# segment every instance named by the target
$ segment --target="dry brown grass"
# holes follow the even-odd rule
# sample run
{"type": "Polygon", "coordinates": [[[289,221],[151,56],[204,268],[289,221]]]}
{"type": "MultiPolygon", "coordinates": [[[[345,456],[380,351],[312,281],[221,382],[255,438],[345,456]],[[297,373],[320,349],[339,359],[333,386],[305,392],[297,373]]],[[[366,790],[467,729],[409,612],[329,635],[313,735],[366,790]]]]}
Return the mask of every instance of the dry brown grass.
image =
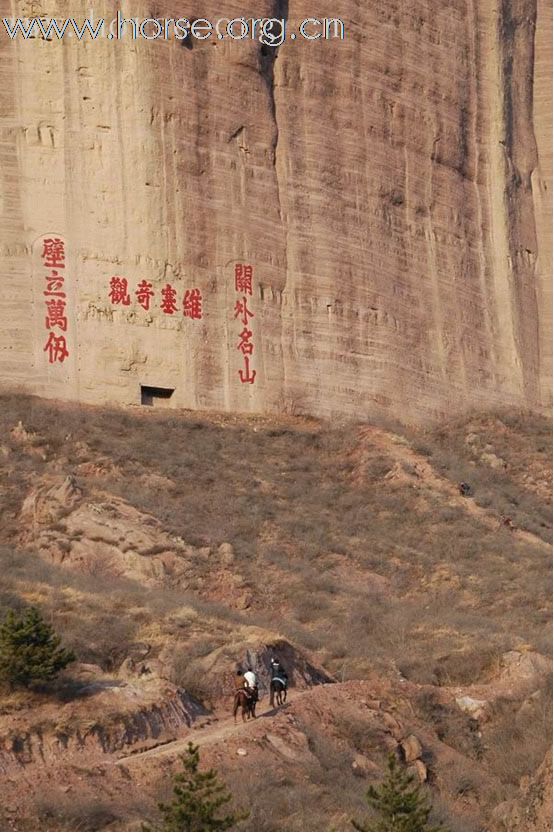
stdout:
{"type": "MultiPolygon", "coordinates": [[[[506,633],[544,649],[549,611],[547,559],[516,540],[507,530],[492,531],[422,486],[383,479],[393,463],[381,448],[369,457],[362,482],[354,482],[356,428],[334,429],[316,422],[213,418],[183,413],[144,414],[63,406],[30,398],[3,397],[0,424],[17,466],[10,465],[8,516],[13,513],[29,485],[47,465],[11,441],[8,430],[20,420],[39,438],[49,459],[62,456],[70,472],[85,458],[111,460],[118,466],[97,479],[94,485],[120,495],[161,521],[166,530],[196,545],[216,547],[224,540],[233,544],[239,568],[259,605],[247,614],[248,621],[271,622],[306,644],[321,648],[321,656],[338,672],[347,658],[350,676],[363,672],[367,664],[394,661],[405,667],[405,673],[420,681],[468,681],[486,671],[478,655],[494,655],[509,646],[506,633]],[[377,599],[362,583],[345,591],[340,581],[325,575],[326,554],[338,552],[357,574],[374,571],[391,581],[388,597],[377,599]],[[164,490],[150,488],[144,473],[169,479],[173,485],[164,490]],[[450,581],[433,581],[434,572],[447,566],[450,581]],[[265,615],[268,597],[273,611],[265,615]]],[[[544,460],[544,472],[549,473],[546,421],[511,417],[503,422],[475,417],[471,427],[479,433],[479,448],[491,445],[509,464],[507,471],[493,472],[480,462],[466,441],[467,423],[449,425],[447,429],[408,437],[413,446],[425,451],[439,473],[455,482],[470,480],[478,503],[520,519],[522,526],[545,537],[548,507],[535,493],[523,490],[518,479],[526,456],[544,460]]],[[[209,561],[198,565],[199,578],[209,571],[209,561]]]]}
{"type": "Polygon", "coordinates": [[[484,742],[486,749],[484,759],[492,772],[504,783],[510,785],[518,785],[522,777],[536,771],[551,746],[552,730],[552,689],[550,685],[543,690],[539,690],[522,705],[507,701],[497,703],[493,719],[484,732],[484,742]]]}
{"type": "MultiPolygon", "coordinates": [[[[9,449],[8,457],[0,456],[0,521],[8,547],[0,552],[1,570],[7,579],[0,588],[0,607],[18,607],[41,584],[41,605],[82,660],[99,664],[106,672],[115,670],[135,640],[150,639],[155,654],[169,641],[174,647],[173,679],[206,701],[199,668],[204,655],[233,641],[246,624],[279,632],[315,656],[342,679],[361,677],[376,668],[388,673],[394,667],[416,683],[435,685],[464,685],[489,678],[503,652],[523,644],[545,653],[550,651],[550,564],[546,551],[502,529],[492,528],[416,478],[411,463],[404,469],[405,479],[386,479],[395,462],[384,447],[375,447],[359,473],[357,456],[358,426],[331,427],[312,420],[213,417],[171,412],[146,414],[64,406],[28,398],[0,397],[0,443],[9,449]],[[214,563],[207,557],[197,565],[198,592],[148,589],[129,581],[106,576],[82,575],[49,565],[32,553],[16,553],[9,538],[17,528],[16,514],[27,491],[55,459],[66,473],[76,473],[86,497],[100,489],[118,495],[158,519],[166,530],[191,544],[216,549],[223,541],[233,544],[236,568],[251,591],[253,605],[243,613],[209,601],[203,589],[214,563]],[[8,432],[19,420],[39,438],[46,462],[13,441],[8,432]],[[81,463],[110,460],[98,477],[78,476],[81,463]],[[152,488],[149,475],[167,479],[167,487],[152,488]]],[[[548,541],[550,533],[549,506],[536,482],[549,473],[549,434],[544,419],[511,416],[498,421],[484,416],[424,434],[406,433],[409,446],[425,456],[448,483],[471,482],[476,502],[495,516],[508,513],[519,526],[548,541]],[[506,461],[506,468],[492,471],[466,439],[470,430],[479,436],[479,450],[489,446],[506,461]],[[532,461],[532,483],[526,482],[526,461],[532,461]]],[[[454,710],[429,702],[418,705],[444,742],[473,759],[484,759],[508,786],[533,769],[542,749],[543,717],[517,724],[517,743],[509,736],[512,714],[499,714],[497,736],[480,740],[473,721],[454,710]]],[[[311,775],[323,818],[331,805],[321,796],[341,783],[341,760],[326,762],[324,736],[311,739],[321,765],[311,775]]],[[[301,824],[302,803],[291,792],[291,805],[301,824]]],[[[364,729],[343,727],[360,745],[364,729]]],[[[254,820],[267,830],[262,808],[254,820]]],[[[359,780],[348,772],[348,790],[359,780]]],[[[472,791],[460,785],[462,799],[472,791]]]]}

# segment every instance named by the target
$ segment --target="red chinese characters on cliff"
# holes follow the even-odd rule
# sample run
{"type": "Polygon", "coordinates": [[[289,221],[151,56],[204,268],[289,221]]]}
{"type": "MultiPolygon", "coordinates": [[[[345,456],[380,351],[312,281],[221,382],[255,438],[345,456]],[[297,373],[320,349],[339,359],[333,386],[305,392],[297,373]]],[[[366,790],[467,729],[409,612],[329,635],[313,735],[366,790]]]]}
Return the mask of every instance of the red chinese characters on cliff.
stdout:
{"type": "Polygon", "coordinates": [[[235,269],[235,291],[238,293],[243,293],[252,295],[252,289],[253,269],[251,265],[240,264],[236,264],[235,269]]]}
{"type": "Polygon", "coordinates": [[[147,311],[150,309],[150,302],[154,295],[151,283],[143,279],[138,285],[136,290],[135,295],[140,306],[147,311]]]}
{"type": "MultiPolygon", "coordinates": [[[[134,294],[137,304],[147,311],[156,308],[160,309],[165,315],[174,315],[178,313],[181,306],[183,316],[195,320],[201,320],[203,316],[203,298],[199,288],[186,289],[181,299],[177,291],[169,282],[159,292],[159,306],[155,302],[156,295],[152,283],[144,279],[137,284],[134,294]]],[[[108,297],[113,306],[131,306],[131,293],[128,279],[120,276],[114,276],[110,278],[108,297]]]]}
{"type": "Polygon", "coordinates": [[[186,290],[183,303],[183,310],[184,316],[194,319],[202,319],[202,297],[199,289],[186,290]]]}
{"type": "Polygon", "coordinates": [[[160,307],[164,313],[173,315],[177,310],[177,302],[176,304],[177,292],[170,284],[167,284],[161,291],[162,301],[160,307]]]}
{"type": "Polygon", "coordinates": [[[112,304],[121,304],[125,306],[130,305],[130,296],[128,290],[128,283],[127,279],[117,276],[115,276],[110,279],[110,292],[109,296],[111,300],[112,304]]]}
{"type": "Polygon", "coordinates": [[[43,294],[45,302],[45,328],[49,332],[43,350],[47,355],[49,364],[63,363],[69,354],[66,335],[68,328],[68,320],[66,312],[67,302],[67,294],[65,288],[65,279],[66,257],[64,241],[58,237],[45,237],[42,242],[41,262],[44,269],[47,273],[44,275],[43,294]]]}
{"type": "Polygon", "coordinates": [[[249,320],[255,316],[253,310],[249,308],[248,296],[252,296],[253,266],[245,264],[235,264],[235,292],[242,296],[235,301],[234,316],[243,326],[243,330],[239,333],[236,348],[243,356],[243,367],[238,370],[239,380],[244,384],[253,384],[256,377],[256,370],[252,369],[250,365],[254,350],[253,333],[249,326],[249,320]]]}

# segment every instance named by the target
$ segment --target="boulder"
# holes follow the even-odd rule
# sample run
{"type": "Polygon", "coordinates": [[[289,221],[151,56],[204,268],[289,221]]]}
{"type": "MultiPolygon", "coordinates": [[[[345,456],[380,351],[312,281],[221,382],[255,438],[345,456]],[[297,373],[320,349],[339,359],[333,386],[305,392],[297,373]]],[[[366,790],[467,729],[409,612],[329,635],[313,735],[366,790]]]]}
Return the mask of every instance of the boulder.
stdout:
{"type": "Polygon", "coordinates": [[[401,739],[404,733],[404,729],[397,719],[388,713],[385,712],[383,715],[383,722],[385,726],[393,737],[398,741],[401,739]]]}
{"type": "Polygon", "coordinates": [[[427,769],[424,763],[420,760],[416,760],[407,768],[407,772],[422,784],[427,780],[427,769]]]}
{"type": "Polygon", "coordinates": [[[231,544],[226,541],[219,546],[218,551],[221,563],[226,566],[232,565],[235,559],[235,556],[233,548],[231,544]]]}
{"type": "Polygon", "coordinates": [[[420,758],[423,750],[420,741],[415,735],[411,734],[401,741],[401,746],[404,754],[404,758],[407,763],[410,763],[420,758]]]}
{"type": "Polygon", "coordinates": [[[245,610],[249,608],[251,604],[252,600],[251,593],[245,592],[238,596],[235,602],[235,606],[237,610],[245,610]]]}
{"type": "Polygon", "coordinates": [[[467,696],[462,696],[457,698],[456,699],[456,703],[461,710],[476,719],[481,719],[485,717],[488,704],[488,700],[480,700],[467,696]]]}
{"type": "Polygon", "coordinates": [[[495,454],[491,452],[484,452],[481,456],[481,461],[487,465],[494,469],[503,469],[507,467],[506,461],[495,454]]]}
{"type": "Polygon", "coordinates": [[[398,742],[391,734],[385,734],[382,739],[383,744],[388,753],[397,753],[398,747],[398,742]]]}
{"type": "Polygon", "coordinates": [[[358,753],[354,757],[352,761],[351,767],[354,774],[363,777],[372,772],[377,771],[377,766],[364,755],[358,753]]]}

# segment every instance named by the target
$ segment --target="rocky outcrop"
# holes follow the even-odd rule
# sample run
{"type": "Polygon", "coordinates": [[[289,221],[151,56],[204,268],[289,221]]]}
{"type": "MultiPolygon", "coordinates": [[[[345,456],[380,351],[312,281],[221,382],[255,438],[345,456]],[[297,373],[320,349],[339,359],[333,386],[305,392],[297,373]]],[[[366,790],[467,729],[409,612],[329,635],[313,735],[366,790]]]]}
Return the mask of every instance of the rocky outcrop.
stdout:
{"type": "MultiPolygon", "coordinates": [[[[190,740],[199,745],[203,769],[214,766],[234,796],[241,796],[240,784],[247,783],[256,830],[269,811],[278,829],[298,827],[291,815],[305,811],[312,819],[325,801],[321,819],[311,826],[324,828],[323,815],[336,818],[335,829],[346,829],[354,806],[363,814],[367,782],[378,784],[386,775],[387,755],[392,752],[406,759],[399,765],[420,782],[428,780],[434,811],[444,819],[444,829],[549,829],[551,768],[550,757],[521,784],[521,795],[497,805],[507,793],[505,782],[468,748],[465,753],[456,750],[433,722],[419,718],[411,700],[418,687],[373,676],[372,680],[323,685],[293,692],[285,708],[266,711],[266,703],[259,704],[260,719],[235,724],[227,706],[215,716],[199,715],[195,721],[188,703],[183,709],[193,721],[192,731],[180,707],[162,717],[157,711],[162,705],[160,698],[122,709],[105,710],[101,737],[96,723],[88,722],[85,745],[52,746],[53,730],[43,731],[42,748],[34,737],[34,754],[28,762],[20,750],[20,760],[9,754],[10,768],[6,774],[4,803],[14,821],[36,812],[48,787],[55,795],[59,785],[72,791],[71,807],[85,795],[95,804],[106,795],[124,822],[136,809],[138,799],[146,803],[140,806],[156,808],[160,797],[160,785],[183,767],[180,759],[190,740]],[[290,779],[285,801],[274,801],[283,778],[290,779]],[[469,825],[472,818],[480,824],[469,825]]],[[[89,710],[84,699],[78,706],[82,721],[89,710]]],[[[127,826],[136,830],[142,825],[129,822],[127,826]]],[[[23,725],[26,718],[15,717],[23,725]]]]}
{"type": "Polygon", "coordinates": [[[324,669],[308,659],[302,651],[286,640],[277,638],[265,644],[253,643],[244,646],[244,662],[255,670],[264,688],[269,688],[270,677],[269,670],[271,659],[275,657],[282,665],[288,674],[290,687],[303,689],[322,684],[334,682],[334,678],[324,669]]]}
{"type": "MultiPolygon", "coordinates": [[[[74,475],[48,473],[32,487],[24,501],[19,514],[20,528],[18,540],[21,545],[33,547],[45,558],[57,564],[84,572],[98,575],[126,577],[151,586],[175,587],[192,590],[210,601],[224,603],[233,609],[246,610],[251,604],[251,592],[244,577],[235,566],[233,547],[225,542],[212,551],[209,547],[192,547],[180,537],[168,534],[157,519],[135,508],[124,500],[113,495],[94,491],[85,499],[74,475]],[[203,572],[202,565],[210,567],[203,572]]],[[[149,475],[159,489],[171,487],[171,482],[149,475]]]]}
{"type": "Polygon", "coordinates": [[[31,491],[24,501],[21,509],[20,517],[24,531],[24,536],[32,534],[28,530],[39,530],[59,521],[63,517],[71,513],[80,502],[82,495],[81,491],[72,475],[68,475],[64,477],[53,478],[50,482],[46,483],[31,491]]]}
{"type": "MultiPolygon", "coordinates": [[[[159,405],[239,411],[295,411],[362,416],[401,414],[405,420],[423,420],[475,408],[504,405],[541,406],[549,400],[549,220],[550,168],[548,140],[548,4],[542,0],[456,0],[452,3],[342,0],[333,11],[344,19],[346,39],[315,43],[291,39],[274,51],[253,40],[189,42],[190,49],[175,41],[1,40],[2,175],[0,213],[0,267],[5,278],[0,304],[8,325],[0,329],[0,377],[42,395],[92,402],[141,404],[141,386],[167,390],[159,405]],[[64,241],[68,308],[67,357],[62,364],[45,350],[43,239],[52,233],[64,241]],[[253,384],[240,383],[234,264],[253,265],[253,384]],[[203,318],[184,317],[183,296],[192,287],[203,294],[203,318]],[[129,303],[111,303],[109,283],[114,275],[128,281],[129,303]],[[137,303],[134,290],[142,279],[151,283],[156,298],[148,312],[137,303]],[[161,290],[169,284],[178,294],[178,311],[169,315],[160,308],[161,290]]],[[[258,16],[286,15],[290,33],[315,9],[305,0],[259,0],[258,16]]],[[[2,15],[68,14],[64,6],[19,2],[1,3],[2,15]]],[[[230,14],[230,3],[205,0],[201,14],[213,19],[230,14]]],[[[90,4],[81,1],[70,8],[76,19],[86,18],[90,4]]],[[[94,14],[112,18],[112,5],[101,2],[94,14]]],[[[152,13],[140,3],[133,13],[152,13]]]]}
{"type": "Polygon", "coordinates": [[[130,707],[129,700],[143,700],[145,693],[119,680],[108,683],[97,682],[87,694],[95,698],[96,714],[87,719],[85,715],[62,709],[57,715],[49,714],[47,708],[41,709],[41,722],[18,728],[18,721],[13,720],[11,729],[2,731],[0,738],[0,771],[5,773],[34,764],[47,765],[62,756],[66,761],[116,753],[124,749],[128,753],[173,740],[200,718],[208,714],[207,710],[185,692],[174,689],[167,690],[152,702],[146,702],[135,708],[130,707]]]}
{"type": "Polygon", "coordinates": [[[403,753],[404,759],[407,763],[413,763],[422,756],[422,747],[420,741],[415,735],[411,734],[402,740],[401,745],[403,753]]]}
{"type": "Polygon", "coordinates": [[[54,562],[89,573],[124,576],[150,584],[188,586],[191,573],[191,559],[209,555],[209,549],[197,550],[178,538],[165,533],[159,522],[112,495],[96,495],[94,501],[82,499],[82,493],[73,476],[47,475],[43,482],[32,489],[23,504],[20,515],[21,526],[20,543],[34,546],[41,554],[54,562]]]}
{"type": "Polygon", "coordinates": [[[532,777],[525,777],[520,784],[520,794],[517,799],[502,802],[494,810],[492,816],[493,823],[501,829],[511,831],[527,830],[532,831],[542,831],[552,829],[552,786],[553,782],[552,763],[552,754],[550,750],[532,777]]]}
{"type": "MultiPolygon", "coordinates": [[[[197,679],[202,681],[202,689],[207,702],[213,706],[227,704],[235,689],[234,669],[240,668],[244,671],[249,667],[254,671],[257,677],[260,694],[263,698],[269,694],[270,678],[270,659],[276,657],[287,673],[290,690],[305,690],[314,686],[335,682],[335,678],[323,668],[306,656],[304,652],[288,641],[260,628],[255,627],[243,628],[235,630],[235,639],[204,656],[191,660],[188,664],[187,672],[197,679]]],[[[173,649],[171,645],[161,651],[159,659],[164,676],[170,675],[173,661],[173,649]]]]}

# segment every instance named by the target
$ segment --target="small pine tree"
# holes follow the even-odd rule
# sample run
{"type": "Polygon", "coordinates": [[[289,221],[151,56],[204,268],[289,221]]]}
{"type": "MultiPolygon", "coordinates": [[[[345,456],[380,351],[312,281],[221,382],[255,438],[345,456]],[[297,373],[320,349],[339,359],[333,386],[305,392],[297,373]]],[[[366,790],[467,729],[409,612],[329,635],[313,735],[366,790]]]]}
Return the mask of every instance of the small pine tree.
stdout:
{"type": "Polygon", "coordinates": [[[246,819],[248,814],[236,814],[232,813],[218,816],[218,811],[233,799],[225,785],[218,781],[217,772],[213,769],[203,772],[199,772],[199,747],[189,742],[186,754],[180,757],[185,770],[174,777],[174,801],[168,805],[160,803],[158,808],[162,811],[166,831],[225,831],[235,826],[237,822],[246,819]]]}
{"type": "Polygon", "coordinates": [[[0,679],[14,686],[29,687],[32,683],[51,680],[70,663],[76,659],[73,652],[60,647],[61,639],[55,632],[52,627],[45,622],[36,608],[30,608],[19,616],[12,610],[8,611],[5,620],[0,626],[0,679]]]}
{"type": "Polygon", "coordinates": [[[370,786],[367,792],[367,802],[376,814],[375,823],[373,827],[362,826],[353,820],[354,827],[359,831],[377,830],[384,831],[424,831],[430,829],[426,826],[432,809],[419,784],[413,785],[414,777],[402,770],[398,764],[395,755],[391,753],[388,760],[388,774],[382,784],[377,788],[370,786]]]}

